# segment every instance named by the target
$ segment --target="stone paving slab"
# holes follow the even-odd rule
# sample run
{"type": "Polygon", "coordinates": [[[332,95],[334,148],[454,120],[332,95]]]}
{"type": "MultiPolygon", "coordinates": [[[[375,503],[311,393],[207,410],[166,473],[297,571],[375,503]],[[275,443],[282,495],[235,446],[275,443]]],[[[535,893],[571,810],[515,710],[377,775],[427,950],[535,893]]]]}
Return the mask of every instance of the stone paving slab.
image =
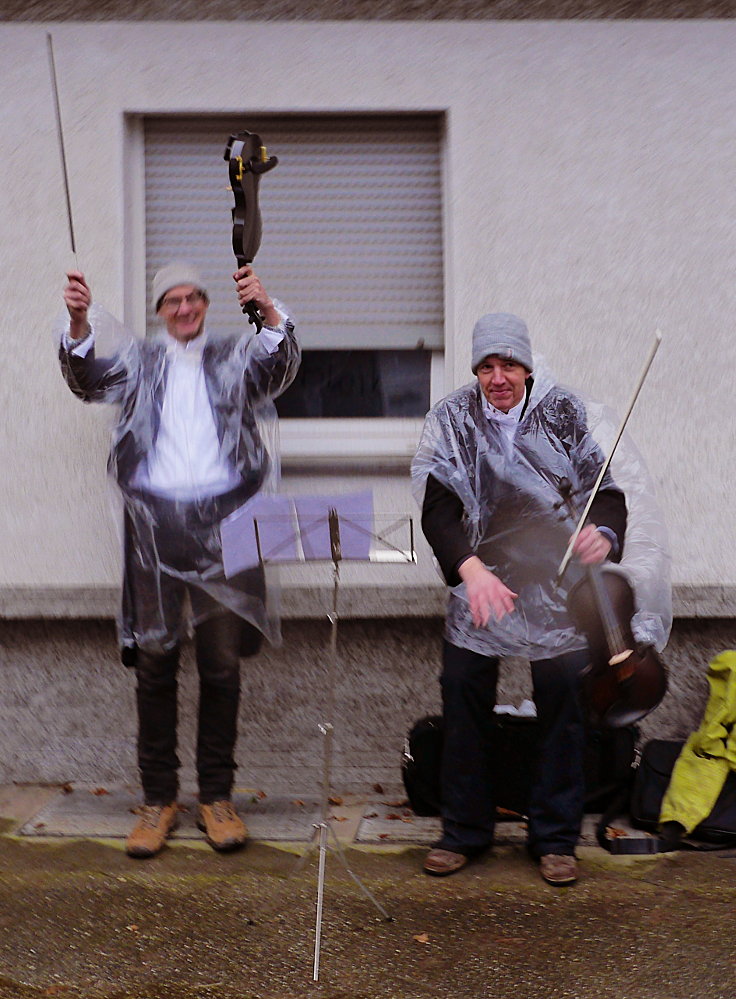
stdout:
{"type": "MultiPolygon", "coordinates": [[[[430,845],[438,840],[441,834],[441,823],[439,817],[419,817],[408,807],[384,802],[380,802],[366,808],[357,830],[356,842],[368,844],[386,843],[430,845]]],[[[497,821],[495,839],[496,844],[520,845],[526,843],[527,826],[524,820],[502,817],[497,821]]],[[[585,816],[579,842],[581,846],[597,846],[596,829],[600,816],[592,814],[585,816]]],[[[648,833],[633,829],[623,820],[617,820],[616,824],[628,838],[648,838],[648,833]]]]}
{"type": "MultiPolygon", "coordinates": [[[[22,836],[40,837],[126,838],[136,820],[133,811],[140,803],[139,791],[129,788],[95,788],[75,785],[71,791],[58,790],[57,794],[19,827],[18,834],[22,836]]],[[[320,822],[320,805],[314,796],[303,799],[289,799],[282,797],[260,797],[254,791],[237,791],[232,795],[235,806],[243,818],[253,840],[308,842],[313,836],[315,823],[320,822]]],[[[202,839],[202,833],[196,826],[196,801],[193,795],[182,794],[180,822],[173,840],[202,839]]]]}
{"type": "MultiPolygon", "coordinates": [[[[15,834],[26,837],[125,839],[135,822],[134,811],[140,802],[140,790],[129,786],[105,788],[75,784],[66,788],[44,788],[29,796],[28,789],[17,789],[0,797],[0,804],[5,804],[4,814],[16,816],[15,834]]],[[[428,846],[441,838],[440,818],[416,816],[404,801],[368,800],[359,796],[347,795],[331,799],[330,813],[332,829],[343,844],[353,843],[368,846],[428,846]]],[[[316,795],[292,797],[281,794],[266,795],[261,791],[237,788],[232,797],[253,841],[307,843],[314,839],[315,829],[321,818],[321,805],[316,795]]],[[[181,794],[180,824],[172,840],[184,841],[201,840],[203,835],[196,825],[196,798],[193,792],[181,794]]],[[[523,845],[526,841],[526,822],[510,814],[500,817],[497,823],[495,841],[499,845],[523,845]]],[[[597,847],[596,835],[597,815],[587,815],[584,821],[580,842],[581,847],[597,847]]],[[[622,818],[615,823],[628,838],[646,838],[649,834],[633,829],[622,818]]]]}
{"type": "MultiPolygon", "coordinates": [[[[411,809],[405,806],[397,806],[383,801],[366,809],[357,831],[356,841],[362,843],[397,843],[429,845],[438,840],[441,834],[441,820],[437,817],[422,817],[415,815],[411,809]]],[[[496,843],[524,843],[526,839],[526,825],[524,821],[504,821],[498,822],[496,834],[496,843]]]]}

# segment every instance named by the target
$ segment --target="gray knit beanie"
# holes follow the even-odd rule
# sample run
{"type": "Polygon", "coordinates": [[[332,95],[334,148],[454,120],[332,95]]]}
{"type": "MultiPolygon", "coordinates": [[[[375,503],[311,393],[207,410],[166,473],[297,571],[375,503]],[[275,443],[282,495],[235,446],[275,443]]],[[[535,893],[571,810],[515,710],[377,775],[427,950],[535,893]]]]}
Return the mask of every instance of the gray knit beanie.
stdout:
{"type": "Polygon", "coordinates": [[[481,363],[489,354],[518,362],[531,372],[533,368],[531,345],[527,327],[523,320],[512,314],[502,313],[485,314],[476,322],[472,336],[472,370],[474,374],[481,363]]]}
{"type": "Polygon", "coordinates": [[[198,270],[193,264],[183,261],[177,261],[169,264],[157,271],[153,278],[151,302],[154,312],[158,312],[162,298],[170,289],[182,285],[191,285],[198,289],[207,296],[207,290],[198,270]]]}

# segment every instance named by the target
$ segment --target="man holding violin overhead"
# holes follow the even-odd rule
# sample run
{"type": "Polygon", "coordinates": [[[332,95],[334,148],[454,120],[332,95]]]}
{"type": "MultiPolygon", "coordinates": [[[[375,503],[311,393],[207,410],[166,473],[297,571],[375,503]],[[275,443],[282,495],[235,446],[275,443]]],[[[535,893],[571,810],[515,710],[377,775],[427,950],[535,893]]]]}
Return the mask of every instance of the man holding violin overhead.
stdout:
{"type": "Polygon", "coordinates": [[[240,267],[234,276],[239,304],[255,303],[264,325],[259,335],[216,336],[204,327],[209,301],[205,283],[193,265],[176,261],[158,271],[152,281],[152,305],[164,329],[141,340],[129,335],[107,311],[94,304],[83,274],[71,272],[63,295],[69,317],[58,328],[61,369],[72,392],[86,402],[111,402],[120,408],[108,465],[124,500],[124,581],[120,633],[123,662],[137,671],[138,759],[144,794],[139,821],[126,841],[127,854],[141,858],[156,855],[178,823],[177,678],[185,601],[191,608],[200,691],[196,759],[199,788],[199,824],[214,849],[231,850],[245,843],[247,830],[231,804],[240,684],[240,657],[257,653],[263,633],[272,640],[278,637],[278,620],[271,608],[261,568],[224,577],[219,523],[256,493],[273,486],[279,461],[267,429],[276,421],[272,399],[286,389],[296,374],[300,356],[293,323],[283,308],[269,296],[250,266],[240,267]]]}
{"type": "Polygon", "coordinates": [[[447,611],[441,683],[443,701],[442,838],[425,858],[424,871],[435,876],[450,875],[493,844],[495,808],[489,741],[495,703],[500,656],[524,656],[530,660],[542,750],[529,804],[528,847],[548,883],[567,886],[577,879],[575,852],[584,812],[584,716],[580,694],[580,672],[588,663],[585,638],[577,632],[566,608],[567,592],[585,565],[622,558],[628,507],[622,491],[607,473],[574,546],[575,560],[558,588],[555,575],[574,528],[562,501],[560,488],[567,479],[582,509],[605,459],[588,428],[585,408],[578,398],[556,385],[541,363],[535,365],[526,324],[516,316],[500,313],[481,316],[472,333],[472,370],[477,380],[450,394],[429,412],[412,470],[417,497],[422,506],[422,526],[451,592],[447,611]]]}

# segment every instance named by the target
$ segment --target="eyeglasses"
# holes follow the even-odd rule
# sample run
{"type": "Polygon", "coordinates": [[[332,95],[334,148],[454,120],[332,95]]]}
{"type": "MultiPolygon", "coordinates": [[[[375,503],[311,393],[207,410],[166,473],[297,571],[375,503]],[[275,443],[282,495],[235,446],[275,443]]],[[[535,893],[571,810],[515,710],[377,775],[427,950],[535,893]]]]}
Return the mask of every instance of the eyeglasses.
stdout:
{"type": "Polygon", "coordinates": [[[189,305],[193,305],[204,300],[205,296],[203,292],[196,290],[184,296],[176,296],[164,298],[161,304],[161,308],[165,308],[167,311],[176,312],[184,302],[189,305]]]}

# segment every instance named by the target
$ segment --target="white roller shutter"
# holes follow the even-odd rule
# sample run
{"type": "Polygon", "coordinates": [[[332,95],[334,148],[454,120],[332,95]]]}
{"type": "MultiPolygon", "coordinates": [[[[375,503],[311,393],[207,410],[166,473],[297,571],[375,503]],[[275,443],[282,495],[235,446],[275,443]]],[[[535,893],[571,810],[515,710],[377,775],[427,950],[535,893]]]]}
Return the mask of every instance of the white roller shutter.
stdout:
{"type": "MultiPolygon", "coordinates": [[[[441,118],[437,115],[244,115],[240,116],[149,116],[145,121],[146,250],[147,288],[156,269],[173,259],[189,259],[201,267],[212,298],[207,324],[224,332],[242,329],[243,319],[236,302],[231,275],[236,266],[231,247],[230,211],[233,201],[223,154],[229,134],[244,129],[257,132],[280,164],[260,181],[260,200],[264,235],[255,266],[269,292],[287,303],[297,318],[305,348],[441,348],[443,343],[443,299],[440,152],[441,118]]],[[[149,326],[155,322],[149,308],[149,326]]]]}

